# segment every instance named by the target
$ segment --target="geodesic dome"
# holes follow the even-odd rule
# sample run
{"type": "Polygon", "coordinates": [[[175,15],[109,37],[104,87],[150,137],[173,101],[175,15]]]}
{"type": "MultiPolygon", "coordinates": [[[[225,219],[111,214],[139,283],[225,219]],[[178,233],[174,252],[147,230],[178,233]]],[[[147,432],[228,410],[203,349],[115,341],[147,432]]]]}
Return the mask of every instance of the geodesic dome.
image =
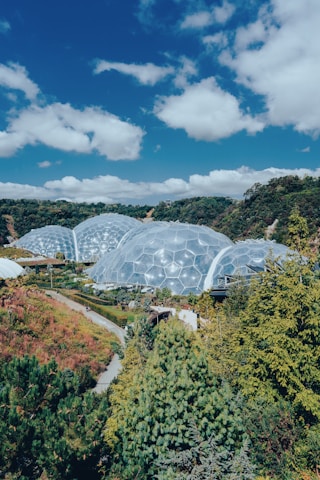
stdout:
{"type": "Polygon", "coordinates": [[[141,226],[136,230],[131,231],[123,240],[117,249],[104,255],[88,272],[89,276],[95,281],[99,283],[137,284],[161,288],[167,287],[174,293],[183,295],[193,292],[198,294],[203,291],[203,285],[211,263],[220,250],[234,243],[227,237],[207,227],[181,223],[155,222],[141,226]]]}
{"type": "Polygon", "coordinates": [[[32,230],[15,242],[14,245],[21,248],[28,250],[35,254],[39,254],[48,257],[55,258],[56,254],[59,252],[63,253],[66,259],[75,260],[75,247],[73,233],[71,229],[61,226],[55,225],[51,225],[32,230]]]}
{"type": "Polygon", "coordinates": [[[90,218],[77,225],[74,229],[76,244],[76,260],[84,262],[87,261],[96,261],[104,254],[116,248],[123,237],[127,232],[141,225],[141,222],[129,216],[113,213],[106,213],[90,218]]]}
{"type": "Polygon", "coordinates": [[[247,277],[259,271],[263,271],[268,258],[283,261],[291,251],[289,248],[284,245],[269,241],[260,239],[258,240],[247,240],[238,242],[221,250],[213,261],[211,265],[204,283],[204,290],[208,289],[214,286],[223,286],[226,282],[228,276],[237,276],[247,277]]]}
{"type": "Polygon", "coordinates": [[[15,278],[25,273],[23,268],[20,265],[13,261],[5,258],[0,258],[0,278],[3,279],[11,278],[15,278]]]}

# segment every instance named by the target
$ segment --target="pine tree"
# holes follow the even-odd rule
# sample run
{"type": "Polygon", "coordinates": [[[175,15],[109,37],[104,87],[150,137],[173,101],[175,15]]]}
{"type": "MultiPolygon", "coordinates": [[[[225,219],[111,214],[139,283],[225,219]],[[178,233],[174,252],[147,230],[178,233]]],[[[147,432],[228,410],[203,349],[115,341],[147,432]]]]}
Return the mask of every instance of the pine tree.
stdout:
{"type": "Polygon", "coordinates": [[[206,357],[199,346],[194,333],[190,332],[179,321],[171,321],[166,324],[161,321],[159,333],[155,340],[154,348],[147,360],[143,371],[135,373],[132,387],[127,390],[126,399],[121,406],[121,411],[116,414],[122,418],[116,435],[119,439],[118,447],[124,463],[126,478],[153,478],[156,470],[155,461],[168,450],[184,451],[194,443],[189,425],[194,420],[202,435],[206,440],[213,435],[218,446],[232,451],[241,444],[243,432],[239,405],[228,384],[217,381],[211,374],[206,357]]]}
{"type": "Polygon", "coordinates": [[[3,365],[0,376],[0,477],[19,479],[38,479],[43,473],[53,480],[81,478],[99,479],[100,460],[107,454],[107,447],[102,438],[102,432],[107,418],[107,403],[103,397],[96,397],[90,392],[80,395],[81,385],[77,376],[71,370],[59,371],[55,360],[40,366],[35,357],[15,358],[7,364],[3,365]]]}

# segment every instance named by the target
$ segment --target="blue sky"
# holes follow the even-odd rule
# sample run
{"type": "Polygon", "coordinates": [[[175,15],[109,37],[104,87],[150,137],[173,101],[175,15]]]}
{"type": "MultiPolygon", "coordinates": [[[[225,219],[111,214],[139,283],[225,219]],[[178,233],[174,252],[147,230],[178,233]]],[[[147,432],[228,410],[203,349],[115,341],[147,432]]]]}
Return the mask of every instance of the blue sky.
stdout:
{"type": "Polygon", "coordinates": [[[89,202],[157,204],[160,200],[206,195],[219,195],[241,198],[244,192],[256,182],[265,183],[272,178],[291,174],[319,176],[320,172],[320,28],[320,0],[246,0],[90,0],[3,0],[0,10],[0,198],[66,199],[89,202]]]}

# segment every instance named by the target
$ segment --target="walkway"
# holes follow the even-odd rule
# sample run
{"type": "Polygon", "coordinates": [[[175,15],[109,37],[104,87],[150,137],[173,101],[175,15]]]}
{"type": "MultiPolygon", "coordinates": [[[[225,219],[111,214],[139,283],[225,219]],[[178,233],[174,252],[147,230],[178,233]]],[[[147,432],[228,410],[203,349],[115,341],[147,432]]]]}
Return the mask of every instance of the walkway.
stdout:
{"type": "MultiPolygon", "coordinates": [[[[91,310],[87,311],[86,307],[72,300],[53,290],[47,290],[46,294],[58,301],[65,304],[71,309],[82,313],[94,323],[99,325],[116,335],[120,341],[122,346],[124,346],[126,333],[124,329],[115,324],[101,315],[91,310]]],[[[121,363],[118,355],[115,354],[106,371],[101,374],[93,391],[97,393],[100,393],[107,389],[112,381],[119,373],[121,369],[121,363]]]]}

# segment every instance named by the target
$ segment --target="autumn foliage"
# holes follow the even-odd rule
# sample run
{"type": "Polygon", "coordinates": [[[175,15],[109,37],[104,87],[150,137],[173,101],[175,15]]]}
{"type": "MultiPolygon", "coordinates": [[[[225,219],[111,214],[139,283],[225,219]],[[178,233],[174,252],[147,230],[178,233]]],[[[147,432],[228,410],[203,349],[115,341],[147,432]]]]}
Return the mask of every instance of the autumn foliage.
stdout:
{"type": "Polygon", "coordinates": [[[37,289],[23,286],[17,286],[11,287],[7,285],[0,290],[0,342],[1,348],[0,361],[9,361],[16,356],[21,357],[25,355],[34,356],[43,364],[54,358],[60,368],[67,368],[78,371],[89,367],[91,374],[96,375],[103,370],[110,360],[112,355],[111,344],[115,339],[112,334],[98,326],[93,324],[79,312],[74,311],[52,299],[37,289]]]}

